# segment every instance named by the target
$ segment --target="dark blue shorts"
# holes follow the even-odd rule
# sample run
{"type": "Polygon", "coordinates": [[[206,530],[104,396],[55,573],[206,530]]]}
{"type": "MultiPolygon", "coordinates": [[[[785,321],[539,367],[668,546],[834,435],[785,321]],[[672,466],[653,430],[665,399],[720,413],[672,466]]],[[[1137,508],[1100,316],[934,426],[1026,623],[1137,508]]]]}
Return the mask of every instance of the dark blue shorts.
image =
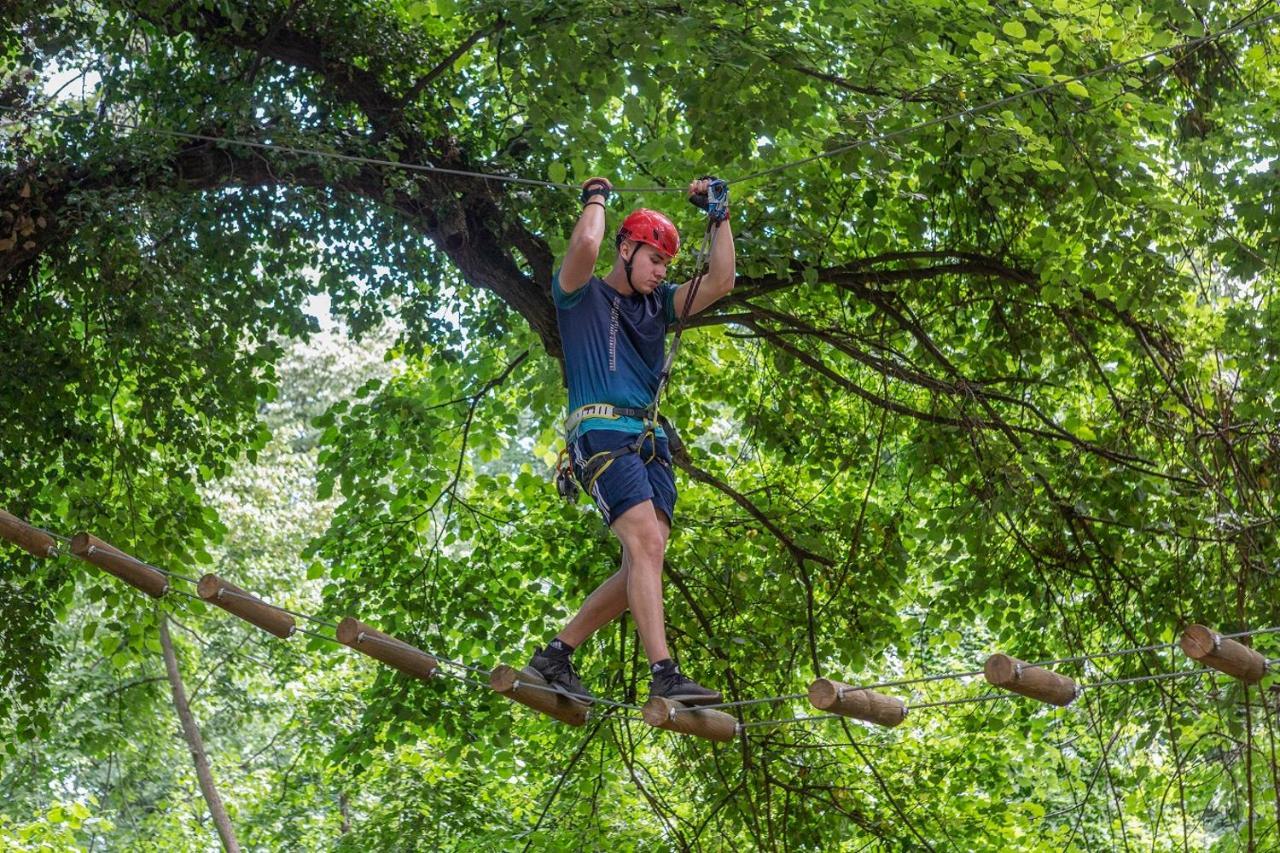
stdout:
{"type": "MultiPolygon", "coordinates": [[[[631,507],[652,500],[655,509],[665,514],[668,524],[672,523],[677,494],[667,440],[649,434],[638,453],[628,452],[614,459],[597,477],[588,490],[608,526],[631,507]]],[[[588,484],[584,469],[587,462],[593,455],[628,445],[635,440],[636,434],[613,430],[590,430],[582,434],[569,445],[575,473],[585,488],[588,484]]]]}

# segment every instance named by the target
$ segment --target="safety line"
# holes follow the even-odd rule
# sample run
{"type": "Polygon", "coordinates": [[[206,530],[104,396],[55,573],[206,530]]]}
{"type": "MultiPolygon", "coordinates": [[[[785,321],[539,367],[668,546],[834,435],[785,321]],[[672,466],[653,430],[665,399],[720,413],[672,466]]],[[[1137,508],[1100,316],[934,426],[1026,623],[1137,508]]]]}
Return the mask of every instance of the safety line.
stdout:
{"type": "MultiPolygon", "coordinates": [[[[466,170],[359,155],[225,136],[216,136],[154,127],[88,112],[63,113],[43,108],[24,108],[0,104],[0,110],[29,115],[38,115],[65,120],[99,122],[115,127],[164,137],[245,147],[258,150],[270,151],[415,172],[431,173],[554,189],[580,190],[580,185],[561,182],[466,170]]],[[[642,193],[684,192],[684,187],[618,187],[611,187],[611,192],[642,193]]]]}
{"type": "MultiPolygon", "coordinates": [[[[1132,684],[1206,674],[1215,674],[1219,672],[1211,668],[1179,671],[1093,682],[1079,686],[1080,691],[1097,688],[1132,684]]],[[[980,703],[1005,699],[1020,698],[1028,698],[1012,692],[992,692],[980,696],[923,703],[908,704],[903,707],[907,712],[932,708],[980,703]]],[[[842,715],[834,715],[807,716],[770,720],[739,723],[738,727],[742,729],[756,727],[835,719],[851,719],[842,715]]],[[[1265,661],[1268,666],[1280,663],[1280,659],[1265,661]]]]}
{"type": "MultiPolygon", "coordinates": [[[[898,679],[845,688],[842,692],[927,683],[982,675],[985,670],[970,670],[961,672],[948,672],[908,679],[898,679]]],[[[1042,666],[1135,654],[1175,647],[1178,643],[1163,643],[1036,662],[1031,666],[1042,666]]],[[[807,692],[674,709],[676,713],[771,704],[807,698],[807,692]]],[[[1080,685],[1081,691],[1093,688],[1130,684],[1216,672],[1209,668],[1098,681],[1080,685]]],[[[364,639],[389,647],[419,651],[429,655],[440,664],[457,667],[479,674],[489,674],[488,669],[445,658],[393,638],[365,635],[364,639]]],[[[975,697],[905,705],[906,711],[990,701],[1015,695],[1002,692],[975,697]]],[[[223,589],[223,593],[262,604],[308,621],[336,629],[336,624],[307,614],[286,609],[246,594],[223,589]]],[[[1226,640],[1264,634],[1280,633],[1280,625],[1217,635],[1226,640]]],[[[641,705],[602,698],[592,698],[589,704],[633,710],[643,710],[641,705]]],[[[517,679],[517,686],[567,696],[563,690],[549,685],[540,685],[517,679]]],[[[180,578],[194,584],[198,582],[134,557],[126,555],[144,565],[167,576],[180,578]]],[[[336,638],[295,626],[296,632],[342,646],[336,638]]],[[[823,719],[828,717],[807,717],[739,724],[743,727],[785,723],[798,720],[823,719]]],[[[205,604],[210,602],[184,590],[171,587],[169,591],[205,604]]],[[[441,672],[442,675],[488,687],[463,676],[441,672]]],[[[1280,663],[1280,659],[1264,661],[1268,668],[1280,663]]],[[[52,536],[58,536],[50,531],[43,531],[52,536]]]]}
{"type": "MultiPolygon", "coordinates": [[[[1155,50],[1131,59],[1114,62],[1071,77],[1022,91],[897,130],[857,140],[817,154],[727,180],[729,184],[741,183],[835,156],[860,147],[879,144],[958,119],[979,114],[1020,99],[1095,77],[1172,52],[1192,50],[1237,32],[1270,23],[1280,18],[1280,12],[1252,21],[1244,20],[1217,32],[1155,50]]],[[[554,189],[579,190],[579,185],[398,161],[288,145],[151,127],[89,113],[61,113],[43,108],[25,108],[0,104],[0,110],[27,115],[42,115],[63,120],[99,121],[113,126],[167,137],[245,147],[411,171],[444,174],[452,176],[554,189]]],[[[648,193],[684,192],[684,187],[619,187],[613,187],[613,192],[648,193]]]]}

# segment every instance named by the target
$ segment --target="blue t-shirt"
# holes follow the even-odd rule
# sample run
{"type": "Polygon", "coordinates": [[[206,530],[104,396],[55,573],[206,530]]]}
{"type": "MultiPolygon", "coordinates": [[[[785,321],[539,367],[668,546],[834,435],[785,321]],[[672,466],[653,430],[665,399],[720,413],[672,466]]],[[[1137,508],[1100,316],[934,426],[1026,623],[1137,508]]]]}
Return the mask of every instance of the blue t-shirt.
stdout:
{"type": "MultiPolygon", "coordinates": [[[[587,404],[602,403],[625,407],[646,408],[652,403],[664,357],[666,330],[676,319],[674,300],[676,285],[664,281],[653,293],[622,295],[594,274],[584,287],[569,294],[562,292],[558,270],[552,279],[552,292],[564,354],[570,413],[587,404]]],[[[592,418],[584,420],[576,430],[577,434],[594,429],[607,429],[638,433],[644,429],[639,418],[622,417],[617,419],[592,418]]],[[[659,427],[657,435],[666,438],[659,427]]]]}

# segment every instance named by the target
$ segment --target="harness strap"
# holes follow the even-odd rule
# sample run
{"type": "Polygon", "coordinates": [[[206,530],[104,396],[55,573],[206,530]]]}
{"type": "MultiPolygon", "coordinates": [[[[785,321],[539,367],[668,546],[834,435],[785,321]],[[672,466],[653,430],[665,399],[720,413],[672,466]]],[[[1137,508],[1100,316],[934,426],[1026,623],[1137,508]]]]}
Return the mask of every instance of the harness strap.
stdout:
{"type": "Polygon", "coordinates": [[[649,414],[648,409],[632,407],[617,406],[605,403],[592,403],[580,407],[570,414],[564,424],[564,430],[566,437],[566,442],[572,440],[577,429],[584,420],[591,419],[609,419],[613,420],[625,417],[630,417],[644,420],[649,414]]]}

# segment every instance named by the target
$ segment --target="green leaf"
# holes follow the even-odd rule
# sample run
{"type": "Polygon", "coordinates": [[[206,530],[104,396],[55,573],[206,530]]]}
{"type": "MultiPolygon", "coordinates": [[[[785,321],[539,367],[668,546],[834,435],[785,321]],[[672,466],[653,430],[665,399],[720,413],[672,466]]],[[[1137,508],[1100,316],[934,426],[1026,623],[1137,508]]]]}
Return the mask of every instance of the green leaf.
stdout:
{"type": "Polygon", "coordinates": [[[1002,29],[1004,34],[1015,40],[1021,40],[1026,38],[1027,34],[1026,28],[1021,22],[1014,20],[1010,20],[1003,24],[1002,29]]]}

